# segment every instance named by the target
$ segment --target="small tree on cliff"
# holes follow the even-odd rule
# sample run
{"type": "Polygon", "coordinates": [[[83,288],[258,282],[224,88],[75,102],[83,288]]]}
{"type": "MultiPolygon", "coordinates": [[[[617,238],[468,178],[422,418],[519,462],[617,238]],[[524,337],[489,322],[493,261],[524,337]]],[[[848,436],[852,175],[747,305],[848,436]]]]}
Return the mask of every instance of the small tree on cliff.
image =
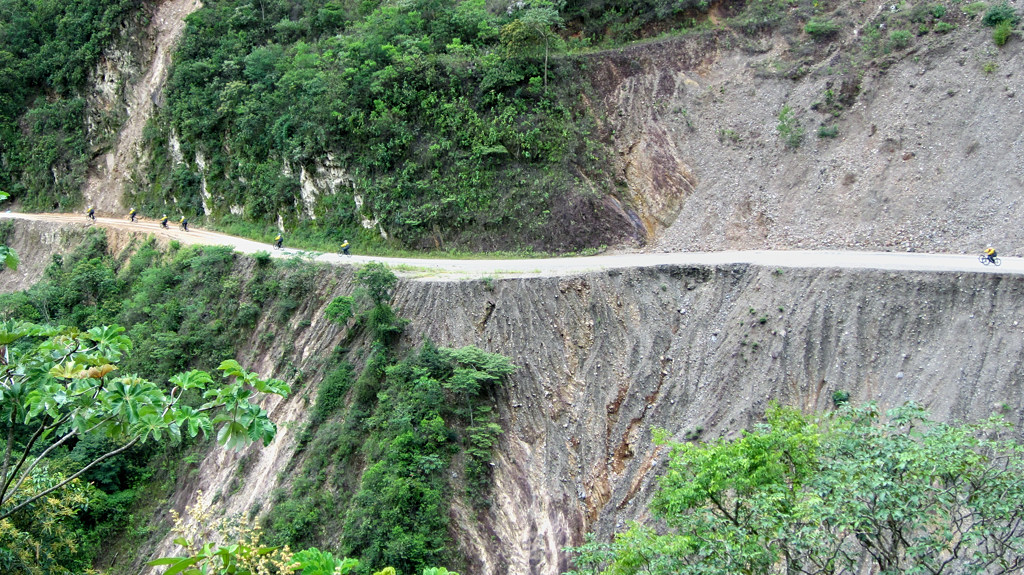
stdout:
{"type": "Polygon", "coordinates": [[[516,14],[516,19],[506,25],[501,29],[500,38],[509,55],[526,55],[542,44],[544,51],[544,72],[543,85],[546,90],[547,80],[548,60],[552,42],[559,38],[555,29],[562,26],[563,20],[559,13],[558,9],[564,2],[553,2],[549,0],[530,0],[517,4],[521,7],[516,14]]]}
{"type": "Polygon", "coordinates": [[[636,524],[609,543],[590,542],[577,550],[579,573],[709,574],[766,573],[849,574],[861,572],[861,557],[874,564],[874,572],[892,575],[907,573],[1018,573],[1024,565],[1024,459],[1021,444],[1008,433],[1008,424],[996,418],[972,425],[949,425],[931,421],[923,409],[912,404],[890,411],[884,423],[874,405],[843,408],[833,415],[815,421],[791,409],[775,407],[768,412],[767,423],[735,440],[720,440],[706,444],[672,444],[669,466],[650,511],[664,523],[657,527],[636,524]]]}

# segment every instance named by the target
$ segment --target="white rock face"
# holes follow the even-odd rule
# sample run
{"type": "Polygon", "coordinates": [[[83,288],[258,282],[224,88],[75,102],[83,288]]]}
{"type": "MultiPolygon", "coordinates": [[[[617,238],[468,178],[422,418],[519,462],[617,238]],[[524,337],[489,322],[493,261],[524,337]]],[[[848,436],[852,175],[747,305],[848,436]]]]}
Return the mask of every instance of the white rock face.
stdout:
{"type": "MultiPolygon", "coordinates": [[[[108,215],[126,213],[121,201],[135,170],[144,168],[141,149],[143,129],[153,113],[154,108],[162,102],[162,92],[168,73],[174,48],[185,27],[185,17],[199,8],[202,4],[197,0],[167,0],[157,4],[150,18],[148,27],[143,33],[147,41],[135,37],[126,42],[140,50],[138,54],[112,46],[107,50],[105,57],[93,72],[93,82],[97,87],[90,102],[92,118],[113,116],[123,121],[112,145],[113,160],[105,156],[94,160],[90,166],[83,194],[86,204],[95,206],[98,213],[108,215]],[[123,92],[118,93],[118,86],[123,86],[123,92]]],[[[103,133],[102,126],[91,127],[93,134],[103,133]]]]}
{"type": "MultiPolygon", "coordinates": [[[[312,172],[301,166],[299,175],[301,190],[301,197],[305,216],[311,219],[316,219],[314,208],[319,197],[325,195],[333,195],[339,193],[343,187],[354,188],[354,182],[345,168],[335,161],[334,156],[329,154],[325,159],[315,164],[312,172]]],[[[286,169],[291,169],[286,163],[286,169]]]]}

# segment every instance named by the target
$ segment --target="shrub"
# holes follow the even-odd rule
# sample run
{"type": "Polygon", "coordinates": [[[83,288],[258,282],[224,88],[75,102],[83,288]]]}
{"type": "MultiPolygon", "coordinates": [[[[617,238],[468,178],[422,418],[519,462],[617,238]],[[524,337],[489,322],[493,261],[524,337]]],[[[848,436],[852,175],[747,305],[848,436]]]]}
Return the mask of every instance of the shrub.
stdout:
{"type": "Polygon", "coordinates": [[[973,2],[973,3],[966,5],[962,8],[964,14],[971,18],[973,18],[981,12],[986,9],[987,5],[985,2],[973,2]]]}
{"type": "Polygon", "coordinates": [[[325,310],[325,315],[328,320],[340,325],[344,325],[354,315],[353,308],[353,298],[349,296],[338,296],[332,300],[325,310]]]}
{"type": "Polygon", "coordinates": [[[815,38],[820,39],[829,37],[835,34],[840,28],[839,24],[831,20],[820,20],[812,18],[805,24],[804,31],[809,35],[815,38]]]}
{"type": "Polygon", "coordinates": [[[786,146],[795,149],[801,145],[804,135],[804,130],[800,125],[791,107],[788,104],[783,106],[779,113],[778,118],[779,122],[777,126],[778,133],[786,146]]]}
{"type": "Polygon", "coordinates": [[[997,46],[1004,46],[1012,34],[1012,27],[1010,23],[1005,21],[997,24],[993,32],[993,40],[997,46]]]}
{"type": "Polygon", "coordinates": [[[908,46],[913,35],[910,31],[904,30],[895,30],[890,33],[889,38],[889,48],[895,50],[903,49],[908,46]]]}
{"type": "Polygon", "coordinates": [[[946,13],[946,7],[941,4],[937,4],[932,7],[931,13],[934,18],[939,19],[943,17],[946,13]]]}
{"type": "Polygon", "coordinates": [[[818,130],[817,134],[819,138],[835,138],[838,134],[838,125],[832,125],[830,126],[820,126],[818,130]]]}
{"type": "Polygon", "coordinates": [[[390,301],[393,291],[397,284],[397,277],[386,265],[378,262],[372,262],[362,267],[356,274],[356,280],[368,296],[376,306],[386,304],[390,301]]]}
{"type": "Polygon", "coordinates": [[[835,407],[839,407],[849,402],[850,397],[850,393],[845,390],[835,390],[832,395],[832,400],[835,407]]]}
{"type": "Polygon", "coordinates": [[[1008,23],[1011,27],[1017,24],[1019,20],[1016,10],[1004,2],[990,7],[986,12],[982,20],[983,24],[990,27],[996,27],[1004,23],[1008,23]]]}
{"type": "Polygon", "coordinates": [[[934,28],[934,32],[942,34],[949,32],[955,29],[955,25],[943,21],[937,22],[934,28]]]}
{"type": "Polygon", "coordinates": [[[271,254],[266,251],[259,251],[252,255],[258,267],[265,267],[270,264],[271,260],[271,254]]]}

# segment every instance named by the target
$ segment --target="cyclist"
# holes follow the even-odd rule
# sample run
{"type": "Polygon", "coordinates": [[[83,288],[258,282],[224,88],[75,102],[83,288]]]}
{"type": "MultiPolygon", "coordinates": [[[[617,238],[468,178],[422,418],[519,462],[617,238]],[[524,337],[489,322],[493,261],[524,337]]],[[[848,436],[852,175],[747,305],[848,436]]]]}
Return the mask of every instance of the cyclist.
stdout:
{"type": "Polygon", "coordinates": [[[135,208],[134,207],[130,209],[129,214],[130,221],[134,223],[136,221],[136,217],[137,213],[135,208]]]}
{"type": "Polygon", "coordinates": [[[991,263],[995,263],[995,260],[997,256],[996,250],[990,245],[985,248],[984,254],[988,259],[991,263]]]}
{"type": "Polygon", "coordinates": [[[89,206],[87,214],[87,217],[94,221],[95,221],[95,211],[93,206],[89,206]]]}
{"type": "Polygon", "coordinates": [[[166,229],[168,228],[168,217],[165,213],[163,215],[160,222],[162,227],[166,229]]]}
{"type": "Polygon", "coordinates": [[[283,237],[281,233],[278,233],[274,240],[274,245],[276,249],[280,249],[282,247],[283,241],[283,237]]]}
{"type": "Polygon", "coordinates": [[[182,215],[179,221],[179,225],[181,229],[187,232],[188,230],[188,220],[182,215]]]}
{"type": "Polygon", "coordinates": [[[346,238],[341,245],[341,250],[344,255],[348,256],[350,255],[349,251],[350,247],[350,243],[346,238]]]}

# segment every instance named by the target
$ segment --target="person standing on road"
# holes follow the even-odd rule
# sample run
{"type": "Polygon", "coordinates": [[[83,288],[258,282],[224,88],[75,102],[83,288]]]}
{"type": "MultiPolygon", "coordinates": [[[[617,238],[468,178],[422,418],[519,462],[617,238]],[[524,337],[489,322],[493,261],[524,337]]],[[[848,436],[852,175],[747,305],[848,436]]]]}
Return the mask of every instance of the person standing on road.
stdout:
{"type": "Polygon", "coordinates": [[[89,206],[87,214],[87,217],[94,221],[95,221],[95,211],[93,206],[89,206]]]}
{"type": "Polygon", "coordinates": [[[133,223],[136,221],[136,217],[137,213],[135,208],[134,207],[130,209],[129,214],[130,221],[133,223]]]}
{"type": "Polygon", "coordinates": [[[344,255],[348,256],[350,255],[349,251],[350,247],[350,243],[346,238],[341,245],[341,250],[344,255]]]}
{"type": "Polygon", "coordinates": [[[274,240],[274,245],[276,249],[280,249],[282,247],[283,241],[283,237],[281,233],[278,233],[274,240]]]}

